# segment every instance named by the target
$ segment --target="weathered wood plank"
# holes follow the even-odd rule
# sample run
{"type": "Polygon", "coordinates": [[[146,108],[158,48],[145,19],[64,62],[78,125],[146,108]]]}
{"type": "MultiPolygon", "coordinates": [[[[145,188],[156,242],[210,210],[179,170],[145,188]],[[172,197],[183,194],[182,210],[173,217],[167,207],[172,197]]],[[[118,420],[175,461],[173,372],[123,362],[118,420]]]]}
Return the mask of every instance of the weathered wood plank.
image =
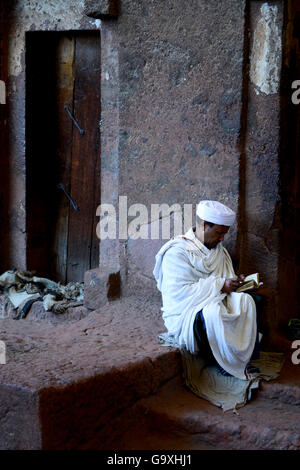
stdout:
{"type": "MultiPolygon", "coordinates": [[[[99,175],[99,144],[100,136],[98,126],[100,115],[100,37],[90,33],[77,34],[75,49],[75,56],[74,115],[79,124],[85,131],[84,135],[80,134],[77,128],[73,126],[72,165],[71,172],[71,187],[70,194],[80,209],[79,214],[71,208],[69,218],[68,256],[67,277],[68,281],[83,281],[85,272],[91,268],[91,252],[95,252],[95,242],[94,238],[96,214],[96,201],[100,200],[99,175]]],[[[92,258],[96,258],[94,253],[92,258]]]]}
{"type": "MultiPolygon", "coordinates": [[[[72,123],[63,106],[67,106],[73,111],[74,68],[74,49],[75,39],[73,34],[68,36],[60,36],[57,44],[56,53],[56,92],[57,120],[56,124],[57,128],[58,144],[56,152],[57,164],[57,176],[56,183],[62,183],[68,192],[70,187],[72,156],[72,143],[73,127],[72,123]]],[[[55,191],[57,192],[56,203],[56,212],[53,227],[53,233],[52,242],[50,247],[51,255],[51,277],[56,280],[66,282],[67,278],[67,254],[68,232],[69,215],[70,205],[68,200],[62,191],[58,189],[56,184],[55,191]]]]}

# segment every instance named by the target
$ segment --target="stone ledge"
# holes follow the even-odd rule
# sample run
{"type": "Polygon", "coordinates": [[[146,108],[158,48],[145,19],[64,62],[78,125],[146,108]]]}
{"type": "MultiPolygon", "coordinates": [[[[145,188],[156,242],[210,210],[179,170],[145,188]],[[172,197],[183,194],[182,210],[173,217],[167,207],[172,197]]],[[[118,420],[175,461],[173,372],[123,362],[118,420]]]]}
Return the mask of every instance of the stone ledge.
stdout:
{"type": "Polygon", "coordinates": [[[141,400],[135,405],[134,414],[144,418],[140,433],[138,425],[133,421],[132,428],[128,428],[127,432],[107,444],[106,450],[117,449],[121,450],[136,449],[178,449],[182,450],[211,448],[217,450],[300,450],[299,407],[278,401],[276,397],[272,399],[263,396],[262,390],[245,406],[238,409],[237,414],[229,411],[225,412],[205,400],[198,397],[184,387],[179,377],[175,377],[166,384],[154,395],[141,400]],[[157,431],[161,433],[160,447],[154,447],[157,431]],[[151,438],[154,434],[154,443],[151,438]],[[180,442],[178,436],[182,437],[180,442]]]}
{"type": "MultiPolygon", "coordinates": [[[[22,450],[37,449],[41,449],[41,432],[39,422],[39,402],[38,393],[22,386],[6,384],[1,379],[0,386],[0,450],[9,450],[18,449],[22,450]]],[[[5,366],[1,364],[1,373],[5,366]]]]}
{"type": "Polygon", "coordinates": [[[1,332],[1,340],[5,341],[7,352],[7,364],[1,365],[0,394],[0,448],[13,450],[22,449],[66,449],[91,448],[93,441],[102,442],[100,436],[105,435],[106,425],[126,409],[131,407],[140,399],[156,392],[163,383],[178,374],[181,367],[179,351],[162,346],[157,339],[157,334],[165,330],[161,317],[160,304],[151,302],[147,299],[134,297],[110,302],[97,311],[92,312],[84,318],[64,325],[55,325],[37,321],[4,319],[0,320],[1,332]]]}
{"type": "MultiPolygon", "coordinates": [[[[143,427],[145,415],[143,401],[160,394],[163,386],[176,376],[180,382],[181,360],[179,351],[162,346],[156,338],[164,329],[160,308],[161,304],[145,297],[128,297],[108,303],[81,319],[65,324],[50,324],[44,321],[1,319],[0,324],[0,339],[6,342],[7,364],[1,365],[0,392],[0,449],[16,450],[21,449],[112,449],[117,441],[125,447],[130,443],[125,439],[127,430],[134,429],[140,445],[154,445],[151,436],[148,416],[143,427]]],[[[275,399],[278,406],[298,405],[300,380],[297,366],[289,364],[283,371],[280,381],[264,384],[259,394],[265,400],[275,399]]],[[[193,397],[193,393],[188,392],[190,400],[199,406],[198,416],[207,418],[202,400],[193,397]]],[[[224,416],[223,412],[211,406],[212,413],[224,416]]],[[[170,436],[161,442],[161,446],[167,446],[170,436]]],[[[244,407],[253,409],[254,402],[244,407]]],[[[172,393],[168,400],[171,407],[172,393]]]]}

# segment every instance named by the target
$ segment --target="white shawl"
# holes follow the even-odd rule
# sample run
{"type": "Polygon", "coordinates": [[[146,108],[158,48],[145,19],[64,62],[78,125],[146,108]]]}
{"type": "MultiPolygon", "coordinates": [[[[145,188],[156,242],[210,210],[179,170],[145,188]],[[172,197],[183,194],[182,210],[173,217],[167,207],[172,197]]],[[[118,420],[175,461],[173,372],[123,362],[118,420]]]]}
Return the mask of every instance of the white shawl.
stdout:
{"type": "Polygon", "coordinates": [[[249,361],[253,351],[256,337],[256,310],[254,300],[246,293],[232,293],[228,295],[221,292],[225,279],[231,277],[236,277],[230,256],[226,249],[219,243],[216,248],[209,250],[196,238],[192,227],[186,234],[175,237],[163,245],[156,256],[156,263],[153,273],[162,296],[163,305],[162,309],[164,322],[169,334],[173,335],[180,347],[184,347],[193,354],[197,353],[198,349],[193,330],[193,325],[197,312],[202,310],[205,321],[208,340],[216,361],[228,372],[241,379],[247,379],[245,368],[249,361]]]}

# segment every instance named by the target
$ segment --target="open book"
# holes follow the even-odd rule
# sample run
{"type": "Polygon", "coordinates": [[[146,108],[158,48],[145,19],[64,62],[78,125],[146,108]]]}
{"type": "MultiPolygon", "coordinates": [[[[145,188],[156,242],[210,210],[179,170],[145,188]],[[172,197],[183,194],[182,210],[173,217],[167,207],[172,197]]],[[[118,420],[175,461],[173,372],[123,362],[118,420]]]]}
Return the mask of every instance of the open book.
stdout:
{"type": "Polygon", "coordinates": [[[244,282],[240,287],[239,286],[235,292],[243,292],[248,290],[255,289],[262,285],[264,283],[260,282],[259,281],[259,273],[255,273],[255,274],[248,275],[244,280],[244,282]]]}

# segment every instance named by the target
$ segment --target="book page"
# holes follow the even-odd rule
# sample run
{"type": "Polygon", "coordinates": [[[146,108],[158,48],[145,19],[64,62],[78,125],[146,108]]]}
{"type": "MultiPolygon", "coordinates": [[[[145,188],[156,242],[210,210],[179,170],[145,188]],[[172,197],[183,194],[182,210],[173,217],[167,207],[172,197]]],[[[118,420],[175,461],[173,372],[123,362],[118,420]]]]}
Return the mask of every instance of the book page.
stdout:
{"type": "Polygon", "coordinates": [[[252,280],[256,283],[259,284],[259,273],[255,273],[250,275],[249,275],[244,279],[244,283],[248,282],[252,280]]]}
{"type": "Polygon", "coordinates": [[[243,292],[247,290],[258,288],[262,283],[259,282],[259,273],[255,273],[246,277],[243,284],[235,290],[237,291],[235,292],[243,292]]]}

